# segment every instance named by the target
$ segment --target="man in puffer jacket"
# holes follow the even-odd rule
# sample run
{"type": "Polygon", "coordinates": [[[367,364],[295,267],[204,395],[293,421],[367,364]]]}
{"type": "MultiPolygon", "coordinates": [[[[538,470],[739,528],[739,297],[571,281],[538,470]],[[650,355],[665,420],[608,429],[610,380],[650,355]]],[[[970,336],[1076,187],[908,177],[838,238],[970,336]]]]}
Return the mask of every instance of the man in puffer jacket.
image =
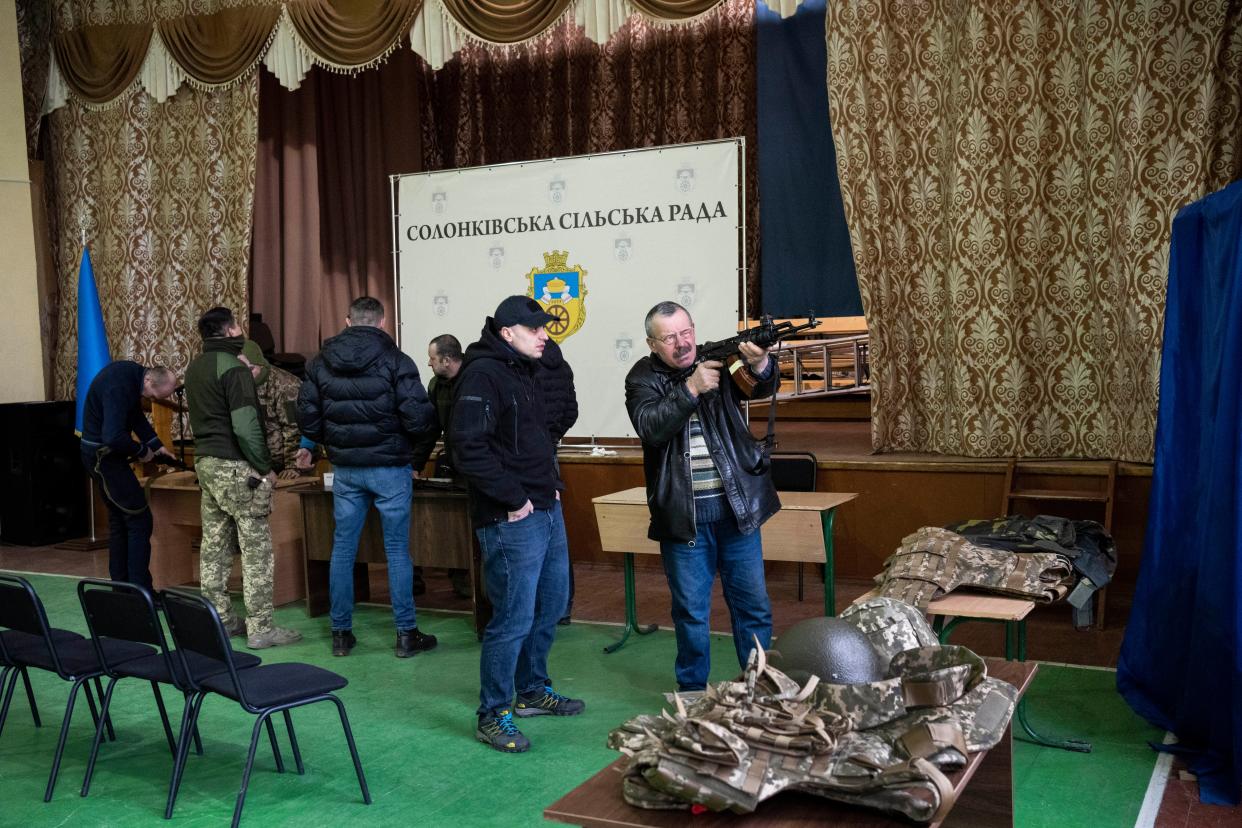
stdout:
{"type": "Polygon", "coordinates": [[[320,354],[311,361],[297,401],[297,420],[303,436],[325,446],[334,470],[333,494],[335,529],[330,567],[330,594],[333,655],[346,657],[357,642],[352,632],[353,572],[359,538],[372,503],[380,514],[388,566],[390,595],[397,632],[395,655],[401,659],[435,647],[438,639],[417,629],[412,587],[412,566],[408,546],[412,483],[413,440],[434,425],[435,414],[412,359],[400,350],[384,329],[384,305],[370,296],[355,298],[348,312],[345,330],[325,342],[320,354]]]}

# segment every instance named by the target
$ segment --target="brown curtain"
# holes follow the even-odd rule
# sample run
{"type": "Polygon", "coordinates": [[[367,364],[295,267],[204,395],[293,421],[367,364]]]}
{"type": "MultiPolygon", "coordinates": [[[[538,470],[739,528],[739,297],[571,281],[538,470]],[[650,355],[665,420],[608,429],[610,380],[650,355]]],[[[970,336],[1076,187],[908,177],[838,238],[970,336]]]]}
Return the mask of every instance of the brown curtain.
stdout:
{"type": "Polygon", "coordinates": [[[445,9],[467,31],[479,38],[495,43],[514,43],[531,38],[543,32],[563,15],[570,5],[570,0],[442,0],[445,9]]]}
{"type": "Polygon", "coordinates": [[[57,62],[67,84],[85,101],[95,104],[110,103],[129,87],[137,77],[147,52],[153,28],[148,24],[114,24],[105,26],[80,29],[54,36],[53,43],[57,62]]]}
{"type": "Polygon", "coordinates": [[[246,284],[254,192],[257,80],[208,93],[187,87],[159,106],[140,90],[129,93],[118,106],[94,112],[72,102],[49,116],[49,186],[54,207],[54,256],[61,298],[56,349],[56,397],[73,397],[76,366],[76,289],[82,229],[90,246],[112,357],[163,364],[181,373],[201,345],[195,326],[199,314],[218,303],[240,310],[247,306],[246,284]]]}
{"type": "Polygon", "coordinates": [[[217,85],[231,82],[256,65],[267,47],[271,33],[279,17],[280,6],[260,6],[227,9],[210,15],[187,16],[158,22],[159,31],[171,58],[193,78],[203,84],[217,85]]]}
{"type": "Polygon", "coordinates": [[[631,19],[603,46],[592,43],[569,21],[562,22],[549,36],[501,51],[471,42],[437,73],[424,66],[423,132],[425,169],[441,169],[582,154],[738,136],[747,137],[748,258],[751,268],[749,307],[761,307],[758,295],[758,206],[756,136],[754,7],[750,0],[727,0],[711,13],[692,23],[664,28],[640,18],[631,19]]]}
{"type": "Polygon", "coordinates": [[[1238,177],[1242,42],[1236,3],[1109,0],[1075,3],[1034,0],[1012,4],[924,0],[903,4],[829,3],[827,19],[828,83],[843,200],[871,337],[874,447],[880,451],[924,451],[974,456],[1093,457],[1151,461],[1171,218],[1178,208],[1238,177]]]}
{"type": "Polygon", "coordinates": [[[391,207],[389,175],[421,170],[420,109],[418,85],[420,59],[404,48],[379,67],[352,77],[313,68],[299,92],[289,93],[263,72],[259,119],[261,152],[258,160],[252,310],[261,313],[273,331],[278,349],[310,355],[317,352],[322,340],[340,331],[349,302],[363,293],[380,299],[395,321],[391,207]]]}
{"type": "Polygon", "coordinates": [[[18,40],[19,44],[28,158],[39,158],[39,137],[50,64],[49,44],[52,28],[51,13],[45,0],[19,0],[16,4],[18,40]]]}
{"type": "Polygon", "coordinates": [[[373,0],[298,0],[287,5],[292,23],[308,46],[321,57],[331,63],[345,67],[368,64],[389,52],[408,34],[415,15],[421,7],[423,0],[388,0],[378,3],[373,0]]]}

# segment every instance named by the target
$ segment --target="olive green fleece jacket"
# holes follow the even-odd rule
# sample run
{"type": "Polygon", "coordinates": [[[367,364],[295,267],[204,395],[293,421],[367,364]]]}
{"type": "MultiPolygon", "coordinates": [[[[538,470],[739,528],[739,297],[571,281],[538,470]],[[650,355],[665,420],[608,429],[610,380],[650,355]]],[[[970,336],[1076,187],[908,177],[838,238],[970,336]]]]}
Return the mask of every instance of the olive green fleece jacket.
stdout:
{"type": "Polygon", "coordinates": [[[272,463],[266,443],[262,418],[253,377],[250,371],[238,358],[245,340],[241,337],[220,337],[203,340],[203,353],[192,362],[186,371],[185,384],[196,455],[246,461],[262,476],[272,470],[272,463]]]}

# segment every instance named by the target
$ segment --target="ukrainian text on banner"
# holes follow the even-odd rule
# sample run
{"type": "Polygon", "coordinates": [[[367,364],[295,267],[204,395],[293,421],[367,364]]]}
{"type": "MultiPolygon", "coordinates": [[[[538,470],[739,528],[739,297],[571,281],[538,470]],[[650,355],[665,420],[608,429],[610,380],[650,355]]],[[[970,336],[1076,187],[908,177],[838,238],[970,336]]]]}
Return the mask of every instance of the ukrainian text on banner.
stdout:
{"type": "Polygon", "coordinates": [[[624,377],[636,361],[647,353],[643,316],[657,302],[670,299],[687,306],[695,321],[700,343],[735,335],[739,314],[739,280],[744,266],[739,229],[742,211],[739,163],[742,141],[732,140],[394,177],[399,345],[421,363],[430,338],[451,332],[465,345],[477,339],[485,319],[506,295],[532,295],[556,320],[547,326],[574,371],[580,415],[570,437],[634,437],[624,406],[624,377]]]}

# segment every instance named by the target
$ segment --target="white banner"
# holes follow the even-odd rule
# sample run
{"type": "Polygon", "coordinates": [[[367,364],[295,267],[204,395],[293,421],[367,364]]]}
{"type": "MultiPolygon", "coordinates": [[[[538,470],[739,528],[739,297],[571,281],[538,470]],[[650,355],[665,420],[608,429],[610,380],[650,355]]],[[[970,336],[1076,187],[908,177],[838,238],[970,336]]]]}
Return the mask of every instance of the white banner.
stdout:
{"type": "Polygon", "coordinates": [[[635,436],[624,407],[624,379],[634,362],[648,353],[643,326],[644,315],[657,302],[671,299],[685,305],[693,315],[700,342],[732,336],[737,331],[740,276],[744,262],[739,230],[744,200],[739,176],[740,139],[394,177],[399,344],[423,365],[428,341],[443,332],[455,335],[465,347],[478,338],[485,319],[507,295],[534,296],[557,320],[547,326],[574,371],[580,417],[569,435],[602,438],[635,436]]]}

